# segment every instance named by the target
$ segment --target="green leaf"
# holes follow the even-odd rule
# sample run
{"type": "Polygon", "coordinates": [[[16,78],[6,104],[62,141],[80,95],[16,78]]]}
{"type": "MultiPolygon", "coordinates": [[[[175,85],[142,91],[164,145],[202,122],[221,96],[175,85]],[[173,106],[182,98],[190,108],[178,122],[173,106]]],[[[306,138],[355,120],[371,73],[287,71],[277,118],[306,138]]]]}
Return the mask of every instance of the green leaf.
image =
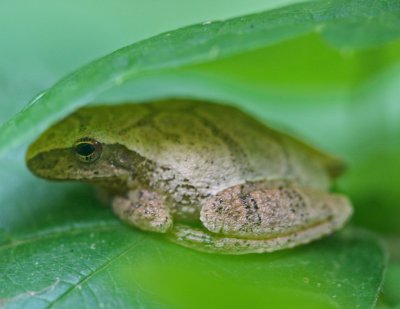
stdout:
{"type": "Polygon", "coordinates": [[[180,307],[189,308],[220,308],[240,306],[282,306],[286,308],[296,308],[301,304],[306,304],[308,308],[371,308],[375,302],[382,279],[386,258],[380,245],[374,237],[362,231],[350,230],[303,247],[270,254],[239,256],[224,256],[201,253],[172,244],[159,236],[128,228],[114,218],[109,209],[97,203],[89,186],[74,184],[57,184],[34,179],[16,162],[11,161],[1,165],[0,180],[3,185],[0,200],[2,211],[0,222],[4,237],[0,247],[0,298],[5,308],[46,308],[55,306],[63,308],[124,307],[138,306],[146,308],[180,307]],[[17,195],[19,191],[24,192],[24,196],[17,195]]]}
{"type": "Polygon", "coordinates": [[[383,292],[383,298],[385,302],[386,303],[392,306],[398,305],[399,307],[400,303],[399,287],[400,285],[400,263],[394,263],[389,265],[386,275],[384,287],[383,292]]]}
{"type": "Polygon", "coordinates": [[[400,3],[394,0],[379,1],[342,0],[340,1],[322,1],[299,4],[221,22],[208,22],[165,33],[128,46],[95,61],[63,79],[47,91],[40,94],[21,112],[0,128],[0,153],[12,147],[21,144],[67,113],[93,100],[100,94],[127,81],[146,75],[222,58],[263,47],[312,32],[319,32],[330,43],[340,48],[361,48],[379,45],[399,37],[400,33],[399,20],[400,3]]]}
{"type": "Polygon", "coordinates": [[[383,308],[396,308],[400,307],[400,296],[399,292],[400,280],[400,236],[386,236],[385,239],[385,244],[390,254],[391,261],[388,266],[386,272],[382,291],[379,303],[383,308]]]}

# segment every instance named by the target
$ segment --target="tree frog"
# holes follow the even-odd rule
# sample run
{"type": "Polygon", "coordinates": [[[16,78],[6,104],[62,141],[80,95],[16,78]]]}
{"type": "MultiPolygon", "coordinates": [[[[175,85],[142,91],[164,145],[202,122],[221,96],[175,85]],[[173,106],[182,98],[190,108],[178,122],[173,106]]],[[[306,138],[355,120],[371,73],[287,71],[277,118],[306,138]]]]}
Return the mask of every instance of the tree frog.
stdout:
{"type": "Polygon", "coordinates": [[[186,100],[167,100],[153,103],[94,106],[81,108],[46,131],[29,147],[26,157],[28,168],[39,177],[56,180],[76,180],[92,183],[106,193],[115,214],[126,223],[142,230],[163,233],[171,240],[181,245],[202,251],[226,254],[240,254],[270,252],[308,243],[341,228],[351,215],[352,209],[350,202],[345,196],[328,191],[332,182],[342,171],[342,162],[287,135],[270,128],[236,108],[219,104],[186,100]]]}

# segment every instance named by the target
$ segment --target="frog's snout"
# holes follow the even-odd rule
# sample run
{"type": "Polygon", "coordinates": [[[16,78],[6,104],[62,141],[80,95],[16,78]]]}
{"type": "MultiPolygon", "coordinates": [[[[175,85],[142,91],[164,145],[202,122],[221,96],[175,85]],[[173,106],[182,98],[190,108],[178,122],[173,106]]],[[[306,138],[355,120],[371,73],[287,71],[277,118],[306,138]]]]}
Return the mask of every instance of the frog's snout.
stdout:
{"type": "Polygon", "coordinates": [[[27,166],[31,172],[38,176],[43,178],[54,179],[53,174],[54,176],[54,171],[59,163],[59,158],[58,158],[54,156],[49,156],[45,154],[41,153],[27,159],[27,166]]]}

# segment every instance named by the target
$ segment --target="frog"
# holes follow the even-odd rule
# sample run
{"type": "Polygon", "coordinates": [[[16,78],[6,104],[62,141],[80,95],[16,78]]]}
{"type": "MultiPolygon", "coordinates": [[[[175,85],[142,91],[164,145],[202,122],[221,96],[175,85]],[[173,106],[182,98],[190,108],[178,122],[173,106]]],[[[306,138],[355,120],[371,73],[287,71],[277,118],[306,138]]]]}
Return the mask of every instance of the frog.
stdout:
{"type": "Polygon", "coordinates": [[[352,214],[352,204],[345,195],[329,192],[335,180],[344,170],[344,163],[335,156],[330,155],[268,125],[233,105],[189,99],[167,99],[158,101],[142,103],[126,102],[115,104],[99,104],[82,107],[46,130],[29,147],[26,154],[27,167],[36,175],[49,180],[79,181],[93,184],[111,207],[116,216],[129,225],[140,230],[163,234],[168,240],[201,252],[237,255],[242,254],[271,252],[304,245],[333,233],[343,227],[352,214]]]}

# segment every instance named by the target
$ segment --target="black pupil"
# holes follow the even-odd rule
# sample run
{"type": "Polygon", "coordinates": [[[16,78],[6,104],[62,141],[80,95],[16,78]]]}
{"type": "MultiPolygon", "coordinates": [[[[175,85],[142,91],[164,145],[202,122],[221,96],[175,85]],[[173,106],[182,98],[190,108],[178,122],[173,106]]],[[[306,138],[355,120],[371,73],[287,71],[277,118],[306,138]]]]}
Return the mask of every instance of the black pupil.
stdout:
{"type": "Polygon", "coordinates": [[[90,143],[81,143],[76,146],[76,151],[79,155],[84,156],[89,156],[94,153],[96,149],[94,145],[90,143]]]}

